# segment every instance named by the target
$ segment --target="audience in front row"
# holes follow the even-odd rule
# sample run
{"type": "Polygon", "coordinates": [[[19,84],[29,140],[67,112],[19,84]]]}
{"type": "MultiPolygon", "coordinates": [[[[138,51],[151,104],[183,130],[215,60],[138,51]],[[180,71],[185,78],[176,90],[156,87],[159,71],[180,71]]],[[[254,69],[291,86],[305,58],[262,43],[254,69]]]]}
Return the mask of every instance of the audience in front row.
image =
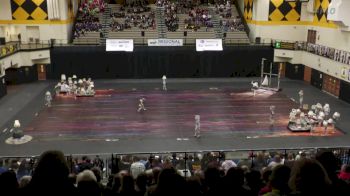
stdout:
{"type": "MultiPolygon", "coordinates": [[[[272,167],[268,167],[269,163],[267,155],[264,159],[266,161],[260,171],[256,170],[252,167],[239,167],[234,160],[225,159],[224,156],[214,159],[212,154],[207,154],[201,158],[204,170],[198,168],[191,172],[192,176],[185,178],[175,169],[190,157],[167,157],[160,161],[155,156],[150,158],[145,165],[142,157],[133,158],[133,164],[129,164],[129,169],[120,171],[110,176],[109,181],[106,186],[101,183],[101,169],[89,163],[87,156],[79,166],[76,178],[74,174],[69,174],[68,164],[62,152],[58,151],[47,151],[42,154],[37,162],[31,180],[29,176],[22,176],[19,186],[14,170],[10,169],[0,174],[1,192],[13,195],[93,195],[99,196],[103,195],[110,196],[114,195],[123,196],[159,196],[168,195],[172,196],[185,195],[199,196],[230,195],[262,195],[266,196],[289,195],[301,196],[308,195],[350,195],[350,185],[347,181],[349,177],[348,165],[344,167],[338,177],[336,173],[339,163],[332,152],[318,152],[315,158],[301,158],[295,161],[291,168],[281,161],[281,156],[277,154],[272,157],[270,162],[281,162],[272,167]],[[157,163],[153,168],[153,159],[157,163]]],[[[263,159],[259,155],[259,163],[263,159]]],[[[114,166],[119,168],[119,164],[114,166]]],[[[123,160],[128,161],[129,158],[123,160]]]]}

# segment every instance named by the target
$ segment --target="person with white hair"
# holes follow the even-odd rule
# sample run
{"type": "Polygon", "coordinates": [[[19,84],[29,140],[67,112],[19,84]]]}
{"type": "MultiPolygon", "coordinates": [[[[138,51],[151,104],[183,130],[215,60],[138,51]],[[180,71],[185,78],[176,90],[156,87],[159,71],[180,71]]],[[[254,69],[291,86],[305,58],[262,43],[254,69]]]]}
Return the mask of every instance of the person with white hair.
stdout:
{"type": "Polygon", "coordinates": [[[146,111],[146,109],[144,105],[144,101],[147,100],[145,98],[141,98],[140,100],[139,98],[139,102],[138,107],[139,107],[137,111],[140,112],[142,109],[142,111],[146,111]]]}
{"type": "Polygon", "coordinates": [[[300,106],[298,107],[303,108],[303,94],[304,96],[303,90],[300,90],[299,93],[299,102],[300,106]]]}
{"type": "Polygon", "coordinates": [[[328,117],[330,113],[330,107],[328,103],[326,103],[323,107],[323,111],[325,115],[325,118],[329,118],[328,117]]]}
{"type": "Polygon", "coordinates": [[[45,102],[46,100],[45,106],[50,107],[51,107],[52,96],[51,95],[50,91],[47,91],[45,94],[45,102]]]}
{"type": "Polygon", "coordinates": [[[297,112],[296,109],[292,109],[289,115],[289,121],[291,122],[295,122],[296,120],[296,116],[297,112]]]}
{"type": "Polygon", "coordinates": [[[163,74],[162,80],[163,86],[163,90],[167,91],[165,90],[167,90],[166,83],[167,77],[164,75],[163,74]]]}
{"type": "Polygon", "coordinates": [[[22,130],[20,130],[21,125],[19,121],[20,120],[15,120],[14,123],[13,128],[14,126],[13,130],[14,128],[12,136],[14,139],[18,139],[23,137],[24,135],[22,130]]]}
{"type": "Polygon", "coordinates": [[[61,82],[66,82],[66,75],[65,74],[61,74],[61,82]]]}
{"type": "Polygon", "coordinates": [[[195,115],[195,130],[194,137],[195,137],[199,138],[200,136],[200,115],[195,115]]]}
{"type": "Polygon", "coordinates": [[[328,131],[327,133],[328,124],[328,121],[327,120],[323,120],[322,124],[324,128],[324,135],[327,135],[328,131]]]}
{"type": "Polygon", "coordinates": [[[144,164],[142,163],[140,158],[136,156],[133,157],[133,162],[130,167],[130,172],[135,180],[140,174],[145,172],[146,170],[146,168],[144,164]]]}

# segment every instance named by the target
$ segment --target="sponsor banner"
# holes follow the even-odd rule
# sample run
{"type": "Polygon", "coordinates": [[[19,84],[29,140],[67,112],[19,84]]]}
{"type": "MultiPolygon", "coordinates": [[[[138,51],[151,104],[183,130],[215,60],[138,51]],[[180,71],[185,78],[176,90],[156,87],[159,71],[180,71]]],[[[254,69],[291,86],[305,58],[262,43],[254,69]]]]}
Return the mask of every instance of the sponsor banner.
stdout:
{"type": "Polygon", "coordinates": [[[348,79],[348,73],[350,70],[350,69],[347,68],[349,67],[344,66],[343,68],[342,66],[341,73],[341,78],[346,79],[348,79]]]}
{"type": "Polygon", "coordinates": [[[221,51],[223,50],[222,43],[222,39],[196,39],[196,51],[221,51]]]}
{"type": "Polygon", "coordinates": [[[107,39],[106,42],[106,51],[125,51],[132,52],[134,48],[133,39],[107,39]]]}
{"type": "Polygon", "coordinates": [[[183,39],[148,39],[148,46],[183,46],[183,39]]]}

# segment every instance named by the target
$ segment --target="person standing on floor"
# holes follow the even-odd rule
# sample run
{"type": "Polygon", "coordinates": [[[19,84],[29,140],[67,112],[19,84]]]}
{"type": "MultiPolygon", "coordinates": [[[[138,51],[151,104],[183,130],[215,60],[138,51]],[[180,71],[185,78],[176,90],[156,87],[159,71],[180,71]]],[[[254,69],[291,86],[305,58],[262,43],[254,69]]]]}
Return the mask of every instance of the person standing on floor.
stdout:
{"type": "Polygon", "coordinates": [[[195,137],[199,138],[200,136],[200,115],[195,115],[195,132],[194,137],[195,137]]]}
{"type": "Polygon", "coordinates": [[[165,75],[163,75],[162,79],[163,83],[162,81],[163,85],[163,90],[165,90],[166,92],[167,88],[166,85],[166,81],[167,79],[165,75]]]}

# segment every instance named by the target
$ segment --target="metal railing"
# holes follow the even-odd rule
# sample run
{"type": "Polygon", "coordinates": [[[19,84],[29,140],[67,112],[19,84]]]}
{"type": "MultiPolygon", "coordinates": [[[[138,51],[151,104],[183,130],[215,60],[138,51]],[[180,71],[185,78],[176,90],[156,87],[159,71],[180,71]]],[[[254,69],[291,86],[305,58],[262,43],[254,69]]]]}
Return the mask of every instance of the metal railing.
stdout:
{"type": "MultiPolygon", "coordinates": [[[[110,175],[115,174],[122,170],[130,170],[130,166],[134,157],[137,157],[145,163],[146,170],[159,166],[162,164],[171,164],[174,168],[183,172],[183,176],[187,177],[194,173],[196,169],[205,170],[207,167],[209,162],[215,161],[219,164],[226,160],[232,160],[239,166],[244,165],[251,169],[256,169],[257,166],[253,164],[259,155],[264,155],[264,159],[269,160],[276,154],[280,155],[281,159],[287,160],[288,155],[292,155],[295,159],[299,158],[315,158],[317,152],[326,150],[334,153],[340,164],[338,170],[342,164],[350,164],[350,147],[336,147],[334,148],[317,148],[273,149],[232,150],[230,151],[194,151],[190,152],[178,151],[159,152],[139,153],[117,153],[95,154],[79,154],[67,155],[65,156],[71,173],[80,173],[79,167],[84,157],[91,166],[100,167],[102,171],[102,178],[107,180],[110,175]],[[104,162],[100,165],[94,165],[94,161],[97,156],[104,162]]],[[[14,170],[23,175],[31,175],[40,156],[15,156],[13,157],[0,157],[3,167],[14,170]]]]}
{"type": "Polygon", "coordinates": [[[350,65],[350,52],[348,51],[340,50],[326,46],[300,41],[296,41],[276,40],[272,40],[272,46],[276,49],[296,50],[309,52],[310,53],[323,57],[342,63],[350,65]]]}

